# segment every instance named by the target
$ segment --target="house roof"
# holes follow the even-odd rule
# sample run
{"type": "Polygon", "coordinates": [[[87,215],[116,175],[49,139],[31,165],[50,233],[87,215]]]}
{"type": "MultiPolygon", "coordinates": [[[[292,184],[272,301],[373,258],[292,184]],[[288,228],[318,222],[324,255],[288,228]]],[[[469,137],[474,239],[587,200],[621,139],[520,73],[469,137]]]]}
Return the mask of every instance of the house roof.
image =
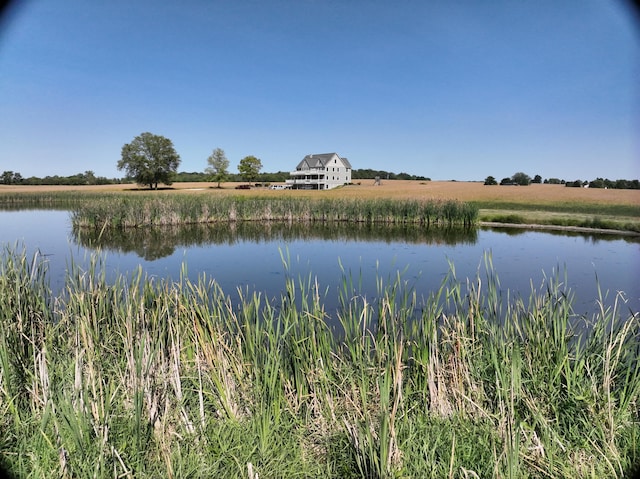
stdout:
{"type": "Polygon", "coordinates": [[[302,161],[298,164],[297,169],[304,169],[305,167],[310,168],[322,168],[326,167],[327,163],[334,158],[334,156],[338,157],[343,163],[347,168],[352,168],[350,163],[346,158],[342,158],[336,153],[327,153],[323,154],[314,154],[306,155],[302,161]]]}

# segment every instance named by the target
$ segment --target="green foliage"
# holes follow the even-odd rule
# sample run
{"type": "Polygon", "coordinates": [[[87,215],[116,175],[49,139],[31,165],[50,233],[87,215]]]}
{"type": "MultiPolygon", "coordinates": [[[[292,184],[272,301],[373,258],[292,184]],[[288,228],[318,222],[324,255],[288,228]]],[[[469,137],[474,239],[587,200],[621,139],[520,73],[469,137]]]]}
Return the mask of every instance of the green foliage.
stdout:
{"type": "Polygon", "coordinates": [[[489,176],[485,178],[484,185],[496,185],[498,184],[496,180],[493,176],[489,176]]]}
{"type": "Polygon", "coordinates": [[[21,184],[23,181],[21,174],[16,172],[10,171],[4,171],[0,177],[0,184],[10,185],[13,184],[21,184]]]}
{"type": "Polygon", "coordinates": [[[352,172],[352,180],[361,179],[374,179],[378,177],[382,179],[396,180],[415,180],[430,181],[430,178],[420,175],[415,175],[402,172],[400,173],[389,172],[384,170],[362,169],[354,169],[352,172]]]}
{"type": "Polygon", "coordinates": [[[210,175],[203,172],[177,172],[173,177],[173,183],[196,182],[207,182],[211,180],[210,175]]]}
{"type": "Polygon", "coordinates": [[[528,186],[531,182],[531,178],[526,174],[522,172],[516,172],[512,177],[512,182],[518,185],[523,186],[528,186]]]}
{"type": "Polygon", "coordinates": [[[607,179],[602,178],[598,178],[591,181],[588,184],[590,188],[597,188],[620,189],[640,189],[640,180],[627,180],[621,179],[614,181],[607,179]]]}
{"type": "Polygon", "coordinates": [[[253,156],[248,156],[241,159],[238,165],[238,170],[244,181],[251,182],[256,180],[260,171],[262,167],[261,160],[253,156]]]}
{"type": "Polygon", "coordinates": [[[499,223],[510,224],[525,224],[526,222],[523,216],[517,214],[495,215],[491,214],[484,217],[483,218],[484,221],[499,223]]]}
{"type": "Polygon", "coordinates": [[[584,186],[588,183],[581,181],[583,180],[576,180],[574,181],[569,181],[565,183],[565,186],[568,187],[577,187],[579,188],[584,186]]]}
{"type": "Polygon", "coordinates": [[[120,170],[125,170],[128,177],[133,178],[139,185],[148,185],[150,189],[157,189],[158,183],[170,185],[180,163],[180,158],[170,140],[162,136],[145,132],[136,137],[132,142],[122,147],[121,158],[116,166],[120,170]]]}
{"type": "Polygon", "coordinates": [[[226,157],[224,150],[217,147],[207,159],[208,166],[205,171],[207,174],[211,175],[212,181],[218,182],[218,188],[220,187],[220,183],[226,181],[229,176],[228,167],[229,169],[229,161],[226,157]]]}
{"type": "Polygon", "coordinates": [[[400,276],[389,279],[376,278],[377,294],[365,297],[350,274],[342,274],[339,311],[325,310],[323,289],[313,278],[292,278],[289,259],[283,254],[285,277],[280,297],[268,300],[258,292],[242,291],[238,305],[211,279],[202,274],[197,280],[159,281],[136,272],[107,279],[106,267],[96,255],[86,271],[71,263],[60,295],[49,290],[44,259],[6,249],[0,258],[0,463],[17,477],[354,477],[521,477],[626,477],[638,461],[640,372],[639,350],[640,316],[625,309],[622,293],[607,307],[602,297],[595,298],[602,307],[592,318],[576,317],[567,279],[556,272],[522,298],[502,289],[488,254],[476,278],[456,279],[454,265],[438,291],[413,291],[400,276]],[[328,326],[330,317],[338,318],[336,331],[328,326]]]}
{"type": "Polygon", "coordinates": [[[546,180],[545,179],[545,183],[552,184],[562,184],[566,183],[562,180],[557,178],[550,178],[546,180]]]}

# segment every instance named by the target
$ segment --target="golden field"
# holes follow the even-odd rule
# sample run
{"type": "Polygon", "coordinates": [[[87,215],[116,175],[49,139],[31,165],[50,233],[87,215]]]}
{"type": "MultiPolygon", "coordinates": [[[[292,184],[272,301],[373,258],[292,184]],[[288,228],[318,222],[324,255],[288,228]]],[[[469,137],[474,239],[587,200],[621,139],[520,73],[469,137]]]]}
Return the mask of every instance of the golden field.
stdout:
{"type": "MultiPolygon", "coordinates": [[[[267,188],[253,188],[249,190],[236,190],[237,183],[222,183],[220,190],[215,183],[175,183],[169,187],[161,188],[166,192],[274,196],[284,196],[318,198],[361,198],[365,199],[382,198],[409,199],[454,199],[462,201],[472,201],[498,203],[514,203],[547,205],[554,204],[574,204],[627,205],[640,206],[640,190],[595,189],[566,187],[562,185],[533,184],[528,186],[486,186],[481,182],[384,180],[380,186],[374,186],[374,180],[356,180],[354,185],[326,191],[282,190],[271,190],[267,188]]],[[[21,192],[78,191],[86,192],[133,191],[150,191],[132,184],[117,185],[77,186],[42,186],[0,185],[0,192],[21,192]]]]}

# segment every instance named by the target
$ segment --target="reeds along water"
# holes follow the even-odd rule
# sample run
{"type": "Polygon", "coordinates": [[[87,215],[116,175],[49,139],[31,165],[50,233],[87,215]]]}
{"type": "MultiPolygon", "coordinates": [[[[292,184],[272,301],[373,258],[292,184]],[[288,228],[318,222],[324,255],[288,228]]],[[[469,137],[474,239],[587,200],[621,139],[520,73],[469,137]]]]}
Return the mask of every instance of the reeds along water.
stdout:
{"type": "Polygon", "coordinates": [[[640,315],[625,311],[622,299],[578,325],[571,309],[572,298],[562,278],[555,275],[525,298],[513,297],[500,285],[487,256],[486,270],[475,278],[457,280],[454,266],[440,289],[431,293],[411,291],[400,277],[388,283],[379,278],[376,297],[361,296],[355,278],[342,277],[338,332],[328,329],[323,299],[327,291],[312,278],[285,278],[280,299],[268,302],[259,292],[241,290],[238,305],[208,277],[172,282],[152,280],[139,271],[107,283],[99,255],[85,271],[71,263],[63,293],[52,296],[43,259],[7,247],[0,262],[0,408],[3,434],[0,440],[0,463],[19,476],[247,477],[248,471],[261,477],[585,477],[622,477],[639,459],[640,432],[638,422],[640,315]]]}
{"type": "Polygon", "coordinates": [[[120,195],[111,195],[95,198],[74,208],[72,219],[74,226],[81,227],[101,228],[117,227],[122,228],[152,225],[168,225],[240,221],[337,222],[396,224],[443,225],[447,226],[458,225],[471,226],[476,222],[478,210],[474,205],[455,201],[386,200],[322,199],[317,200],[286,198],[244,197],[197,195],[169,195],[155,194],[132,197],[120,195]]]}

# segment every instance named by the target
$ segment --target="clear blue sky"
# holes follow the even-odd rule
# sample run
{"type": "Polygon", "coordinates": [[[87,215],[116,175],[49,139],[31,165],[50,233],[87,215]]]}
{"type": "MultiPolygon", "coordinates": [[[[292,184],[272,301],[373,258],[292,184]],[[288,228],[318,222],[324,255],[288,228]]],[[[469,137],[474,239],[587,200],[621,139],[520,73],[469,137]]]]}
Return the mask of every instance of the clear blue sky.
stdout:
{"type": "Polygon", "coordinates": [[[123,145],[145,130],[171,139],[182,160],[179,171],[204,171],[208,155],[216,146],[225,150],[233,173],[242,157],[253,154],[262,160],[264,171],[290,171],[306,154],[335,152],[349,159],[355,169],[368,168],[422,175],[435,179],[481,180],[490,175],[500,179],[521,170],[532,176],[590,180],[599,177],[635,179],[640,177],[640,30],[635,13],[621,0],[452,1],[442,0],[196,0],[174,1],[150,0],[27,0],[14,3],[0,22],[0,171],[18,171],[24,176],[71,175],[88,170],[110,178],[124,175],[115,168],[123,145]]]}

